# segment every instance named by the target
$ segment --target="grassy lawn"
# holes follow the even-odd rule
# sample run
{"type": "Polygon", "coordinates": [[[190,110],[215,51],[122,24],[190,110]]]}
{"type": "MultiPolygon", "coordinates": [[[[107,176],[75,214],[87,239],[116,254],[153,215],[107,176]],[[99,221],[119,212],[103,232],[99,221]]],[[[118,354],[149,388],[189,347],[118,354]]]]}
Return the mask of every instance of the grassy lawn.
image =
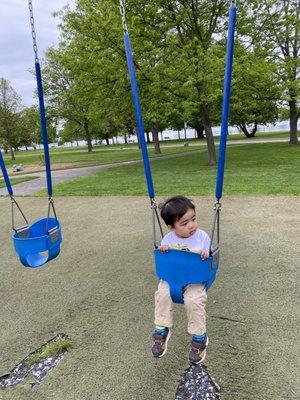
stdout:
{"type": "MultiPolygon", "coordinates": [[[[108,146],[102,145],[95,146],[92,153],[87,153],[87,147],[59,148],[50,148],[51,163],[70,163],[77,167],[87,165],[96,165],[108,163],[120,162],[130,160],[135,160],[140,158],[140,152],[136,143],[124,145],[112,145],[108,146]]],[[[160,142],[162,155],[165,155],[192,151],[198,149],[207,143],[204,139],[200,141],[195,139],[189,139],[190,146],[184,146],[184,140],[167,140],[160,142]]],[[[43,158],[43,154],[42,150],[32,150],[28,151],[20,151],[15,153],[16,160],[11,161],[7,155],[4,156],[7,167],[16,164],[30,165],[37,164],[41,164],[41,170],[44,168],[42,164],[43,158]]],[[[288,142],[289,132],[275,132],[265,133],[259,132],[255,138],[248,139],[243,135],[229,135],[229,141],[236,140],[245,140],[245,142],[253,142],[260,139],[267,138],[285,138],[288,142]]],[[[150,156],[154,156],[153,144],[149,144],[148,148],[150,156]]],[[[215,137],[216,143],[218,143],[218,137],[215,137]]],[[[24,172],[26,173],[26,168],[24,172]]]]}
{"type": "MultiPolygon", "coordinates": [[[[268,143],[264,144],[239,145],[228,148],[224,185],[224,195],[300,195],[300,180],[298,171],[300,150],[300,146],[290,146],[285,143],[268,143]]],[[[171,159],[151,161],[154,183],[157,195],[185,194],[190,195],[214,195],[216,172],[216,168],[207,166],[207,155],[206,151],[192,153],[182,157],[171,159]]],[[[56,185],[54,191],[56,195],[70,196],[75,195],[88,195],[92,196],[111,195],[143,195],[147,194],[142,164],[114,168],[98,173],[56,185]]]]}
{"type": "MultiPolygon", "coordinates": [[[[140,152],[136,144],[134,145],[122,146],[118,145],[112,146],[95,146],[92,153],[87,153],[87,148],[85,147],[66,149],[51,149],[51,163],[72,163],[76,167],[86,165],[95,165],[125,161],[130,160],[135,160],[140,158],[140,152]]],[[[7,166],[19,163],[24,165],[41,164],[41,171],[44,168],[42,164],[42,150],[36,150],[36,151],[18,152],[16,156],[16,160],[12,161],[5,157],[5,161],[7,166]]],[[[174,154],[176,153],[194,151],[201,146],[185,147],[184,148],[183,143],[177,147],[162,147],[162,155],[174,154]]],[[[151,145],[149,148],[149,155],[154,156],[154,150],[151,145]]]]}
{"type": "MultiPolygon", "coordinates": [[[[19,183],[25,182],[31,180],[36,179],[39,177],[30,176],[26,175],[28,176],[22,176],[14,178],[10,178],[10,181],[12,186],[19,183]]],[[[5,187],[5,183],[3,179],[1,177],[0,182],[0,188],[5,187]]]]}

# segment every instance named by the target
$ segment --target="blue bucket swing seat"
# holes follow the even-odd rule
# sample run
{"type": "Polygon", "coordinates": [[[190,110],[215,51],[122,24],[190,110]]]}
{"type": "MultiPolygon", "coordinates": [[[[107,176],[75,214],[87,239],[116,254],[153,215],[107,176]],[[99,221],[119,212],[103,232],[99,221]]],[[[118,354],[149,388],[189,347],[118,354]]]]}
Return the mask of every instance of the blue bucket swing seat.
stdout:
{"type": "Polygon", "coordinates": [[[21,262],[25,267],[34,268],[41,267],[51,260],[57,257],[60,252],[60,246],[62,241],[61,226],[56,214],[52,192],[52,185],[48,138],[46,120],[41,72],[37,51],[32,4],[31,0],[29,0],[30,19],[32,31],[34,54],[35,52],[35,66],[40,112],[40,119],[43,143],[46,171],[48,198],[48,210],[47,217],[39,220],[30,225],[15,198],[2,154],[0,150],[0,165],[8,192],[11,199],[12,213],[12,228],[14,232],[12,237],[15,250],[21,262]],[[15,227],[15,221],[14,212],[16,206],[26,224],[20,227],[15,227]],[[54,215],[50,217],[51,209],[54,215]]]}
{"type": "Polygon", "coordinates": [[[156,237],[156,221],[163,238],[163,233],[160,220],[157,209],[150,165],[144,131],[143,121],[134,64],[131,47],[130,39],[126,23],[125,6],[124,0],[120,0],[120,11],[122,19],[123,31],[123,37],[133,100],[136,121],[137,131],[143,159],[144,169],[153,217],[154,257],[157,277],[168,282],[172,299],[175,303],[183,303],[183,290],[186,285],[204,283],[207,290],[211,286],[215,279],[219,265],[219,258],[220,254],[219,245],[219,226],[221,206],[220,200],[222,196],[228,126],[228,122],[230,99],[230,89],[231,83],[236,15],[236,6],[234,1],[232,0],[229,9],[228,33],[224,82],[224,88],[221,131],[216,187],[216,201],[214,205],[214,213],[210,247],[210,255],[208,259],[202,260],[197,253],[173,249],[165,253],[160,252],[157,248],[156,237]],[[217,229],[217,244],[213,243],[215,229],[217,229]]]}

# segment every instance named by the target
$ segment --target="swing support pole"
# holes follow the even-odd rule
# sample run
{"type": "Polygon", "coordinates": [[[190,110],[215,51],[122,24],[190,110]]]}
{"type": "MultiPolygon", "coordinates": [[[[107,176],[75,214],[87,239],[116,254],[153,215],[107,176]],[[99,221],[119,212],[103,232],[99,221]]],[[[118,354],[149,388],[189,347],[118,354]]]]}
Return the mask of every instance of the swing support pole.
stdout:
{"type": "Polygon", "coordinates": [[[123,38],[126,58],[130,82],[135,115],[137,131],[142,154],[144,170],[145,173],[149,199],[152,211],[153,225],[153,237],[154,247],[157,248],[156,237],[156,223],[157,221],[161,237],[163,237],[163,232],[157,209],[157,205],[155,199],[155,194],[149,158],[147,146],[145,138],[145,134],[141,107],[138,86],[136,77],[135,68],[132,52],[130,37],[127,29],[125,7],[125,0],[119,0],[119,7],[122,20],[123,32],[123,38]]]}
{"type": "Polygon", "coordinates": [[[35,67],[37,87],[39,103],[40,117],[40,123],[42,135],[44,154],[45,167],[46,171],[47,188],[49,204],[48,209],[48,220],[49,218],[49,212],[51,207],[55,217],[57,219],[55,210],[54,206],[52,183],[49,148],[48,139],[47,124],[45,108],[43,87],[41,70],[39,61],[35,27],[33,12],[33,7],[32,0],[28,0],[28,5],[29,9],[31,30],[33,43],[33,47],[35,58],[35,67]]]}
{"type": "Polygon", "coordinates": [[[119,4],[120,6],[120,12],[122,19],[123,33],[123,37],[125,49],[128,70],[130,81],[135,114],[137,130],[142,153],[145,174],[147,183],[148,191],[149,198],[151,199],[151,203],[154,202],[155,195],[152,177],[149,160],[148,151],[145,139],[145,134],[143,122],[142,113],[137,82],[134,63],[132,52],[130,37],[128,31],[126,22],[125,5],[125,0],[120,0],[119,4]]]}
{"type": "Polygon", "coordinates": [[[217,175],[216,192],[215,194],[217,201],[215,208],[222,196],[225,164],[226,148],[228,132],[228,124],[229,114],[232,70],[234,47],[234,39],[236,20],[236,6],[234,1],[232,1],[229,10],[228,35],[227,42],[226,57],[226,61],[224,79],[224,84],[222,112],[222,118],[220,144],[217,175]]]}

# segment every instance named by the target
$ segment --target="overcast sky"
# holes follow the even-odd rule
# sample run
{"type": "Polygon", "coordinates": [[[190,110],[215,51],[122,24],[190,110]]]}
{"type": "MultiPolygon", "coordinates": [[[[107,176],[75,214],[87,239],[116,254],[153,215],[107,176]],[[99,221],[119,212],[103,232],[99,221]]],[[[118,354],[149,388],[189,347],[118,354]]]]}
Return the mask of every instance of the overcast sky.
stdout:
{"type": "MultiPolygon", "coordinates": [[[[24,105],[29,106],[37,101],[34,98],[35,82],[35,78],[28,70],[34,68],[34,55],[32,45],[31,29],[29,17],[28,0],[9,0],[5,1],[1,1],[0,10],[0,76],[10,81],[11,85],[21,97],[24,105]]],[[[59,39],[59,32],[57,28],[60,19],[52,17],[52,12],[61,10],[67,4],[74,6],[76,0],[32,0],[35,23],[35,28],[37,37],[38,53],[40,59],[43,58],[45,50],[49,47],[57,44],[59,39]]]]}

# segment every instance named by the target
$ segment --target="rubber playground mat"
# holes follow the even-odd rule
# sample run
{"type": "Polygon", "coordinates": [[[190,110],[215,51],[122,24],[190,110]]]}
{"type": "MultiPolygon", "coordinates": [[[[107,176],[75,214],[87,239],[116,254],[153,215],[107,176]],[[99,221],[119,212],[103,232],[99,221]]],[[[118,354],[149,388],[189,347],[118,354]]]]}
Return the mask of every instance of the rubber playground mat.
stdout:
{"type": "MultiPolygon", "coordinates": [[[[175,323],[166,356],[157,362],[150,354],[154,296],[156,280],[152,262],[151,214],[147,197],[56,198],[56,208],[61,222],[64,242],[59,257],[41,269],[31,270],[21,266],[13,251],[10,236],[10,202],[8,198],[0,198],[0,291],[1,295],[0,340],[0,377],[6,374],[26,356],[63,331],[72,341],[72,347],[58,365],[50,371],[40,385],[32,387],[26,380],[12,388],[0,389],[0,399],[19,400],[35,399],[44,400],[116,400],[174,400],[179,381],[188,367],[189,336],[186,332],[186,318],[183,306],[175,305],[175,323]]],[[[300,197],[231,197],[224,199],[221,215],[221,253],[222,266],[217,279],[208,296],[208,331],[210,342],[205,363],[209,372],[221,388],[220,396],[222,400],[296,400],[296,367],[299,314],[296,293],[296,270],[298,266],[300,233],[299,228],[300,197]]],[[[48,200],[39,198],[21,198],[20,203],[31,221],[46,216],[48,200]]],[[[212,198],[194,197],[200,226],[210,232],[212,198]]]]}

